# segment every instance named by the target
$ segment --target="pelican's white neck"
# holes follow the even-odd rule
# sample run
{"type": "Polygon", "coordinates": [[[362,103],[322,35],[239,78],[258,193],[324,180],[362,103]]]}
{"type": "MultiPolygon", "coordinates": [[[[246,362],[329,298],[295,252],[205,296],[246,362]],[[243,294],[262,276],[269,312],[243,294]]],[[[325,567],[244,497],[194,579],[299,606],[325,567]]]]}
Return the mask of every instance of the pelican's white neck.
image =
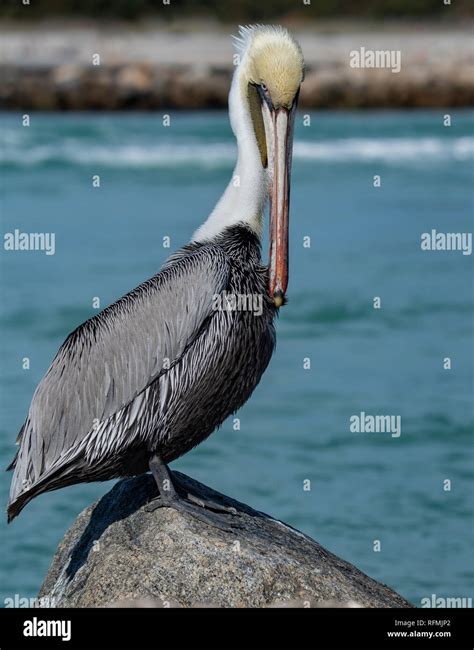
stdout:
{"type": "Polygon", "coordinates": [[[246,90],[246,82],[242,73],[244,60],[234,74],[229,96],[229,113],[232,129],[237,139],[238,149],[237,162],[230,182],[222,196],[206,221],[193,235],[193,241],[203,241],[211,239],[221,233],[227,227],[241,223],[245,224],[261,238],[263,221],[263,212],[268,192],[267,174],[262,164],[249,107],[246,90]]]}

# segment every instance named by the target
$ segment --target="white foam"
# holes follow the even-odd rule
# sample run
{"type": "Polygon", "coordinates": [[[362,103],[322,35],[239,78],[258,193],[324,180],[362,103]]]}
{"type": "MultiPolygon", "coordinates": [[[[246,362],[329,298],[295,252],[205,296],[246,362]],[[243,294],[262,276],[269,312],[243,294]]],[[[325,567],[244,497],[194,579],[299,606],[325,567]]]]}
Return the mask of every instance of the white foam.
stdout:
{"type": "MultiPolygon", "coordinates": [[[[232,166],[236,158],[236,148],[233,143],[221,142],[207,144],[182,142],[161,144],[109,144],[97,145],[70,138],[49,144],[29,144],[26,140],[6,137],[0,150],[0,163],[25,167],[32,167],[48,163],[59,163],[85,166],[94,165],[116,168],[173,168],[187,166],[207,168],[219,168],[232,166]]],[[[379,162],[401,166],[421,163],[428,165],[448,160],[465,161],[474,159],[474,137],[465,136],[456,138],[354,138],[314,141],[296,141],[294,148],[294,160],[305,162],[318,161],[336,163],[379,162]]]]}
{"type": "Polygon", "coordinates": [[[150,146],[142,145],[87,145],[79,141],[75,143],[62,143],[47,145],[39,145],[28,148],[4,147],[0,150],[0,161],[4,164],[14,164],[22,166],[34,166],[50,162],[76,164],[86,166],[92,164],[121,168],[174,167],[179,167],[187,165],[197,165],[207,167],[220,167],[235,160],[235,147],[227,143],[220,143],[209,145],[181,144],[171,144],[150,146]]]}
{"type": "Polygon", "coordinates": [[[300,142],[295,144],[295,157],[308,160],[325,160],[342,162],[355,161],[382,161],[389,164],[399,162],[442,160],[447,158],[461,160],[468,159],[474,155],[474,137],[467,137],[455,138],[401,138],[371,139],[353,138],[319,142],[300,142]]]}

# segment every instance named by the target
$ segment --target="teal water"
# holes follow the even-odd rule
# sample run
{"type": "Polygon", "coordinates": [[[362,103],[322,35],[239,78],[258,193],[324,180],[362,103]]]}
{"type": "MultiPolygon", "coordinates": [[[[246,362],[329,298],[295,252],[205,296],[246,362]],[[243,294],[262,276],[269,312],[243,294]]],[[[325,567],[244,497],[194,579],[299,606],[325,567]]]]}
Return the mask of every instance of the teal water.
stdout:
{"type": "MultiPolygon", "coordinates": [[[[442,126],[443,111],[381,113],[312,113],[309,127],[298,117],[293,171],[289,300],[278,322],[278,349],[255,395],[239,413],[240,430],[234,430],[231,418],[207,441],[173,466],[312,535],[323,545],[415,602],[432,595],[472,597],[473,361],[473,257],[456,252],[421,252],[420,234],[427,231],[473,232],[473,112],[452,111],[452,127],[442,126]],[[383,433],[351,433],[348,418],[361,412],[402,416],[402,433],[398,439],[383,433]],[[373,188],[373,174],[381,175],[381,188],[373,188]],[[443,358],[452,358],[452,370],[443,370],[443,358]],[[381,309],[372,309],[374,295],[381,297],[381,309]],[[311,237],[311,248],[302,247],[305,236],[311,237]],[[444,480],[451,480],[451,491],[443,490],[444,480]],[[304,358],[311,359],[311,369],[304,369],[304,358]],[[374,551],[374,540],[380,540],[380,552],[374,551]],[[311,491],[302,489],[309,478],[311,491]]],[[[232,173],[235,148],[225,113],[173,114],[170,128],[162,127],[161,116],[147,114],[33,115],[29,129],[21,126],[20,115],[2,115],[2,232],[55,232],[56,253],[1,251],[2,337],[0,452],[3,467],[9,462],[34,389],[67,333],[93,314],[92,299],[99,296],[102,308],[155,272],[170,251],[163,247],[163,237],[170,236],[172,250],[185,243],[211,210],[232,173]],[[101,188],[92,188],[92,175],[100,174],[101,188]],[[30,358],[31,369],[22,370],[23,358],[30,358]]],[[[1,519],[0,597],[36,595],[58,542],[80,511],[111,488],[110,483],[73,486],[35,499],[10,527],[1,519]]],[[[10,475],[0,472],[0,502],[6,504],[10,475]]]]}

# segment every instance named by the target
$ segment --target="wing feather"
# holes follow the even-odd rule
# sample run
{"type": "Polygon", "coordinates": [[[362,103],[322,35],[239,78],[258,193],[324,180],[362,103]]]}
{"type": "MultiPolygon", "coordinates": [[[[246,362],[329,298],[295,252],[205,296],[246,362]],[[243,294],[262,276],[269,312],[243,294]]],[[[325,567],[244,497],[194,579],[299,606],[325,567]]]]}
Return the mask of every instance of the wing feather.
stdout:
{"type": "MultiPolygon", "coordinates": [[[[128,404],[185,352],[212,311],[213,295],[225,289],[229,274],[229,262],[221,248],[209,244],[198,248],[186,248],[171,257],[159,273],[80,326],[67,337],[34,394],[26,421],[21,433],[10,495],[10,503],[37,482],[54,467],[60,465],[84,439],[92,429],[128,404]]],[[[132,410],[131,419],[138,414],[132,410]]]]}

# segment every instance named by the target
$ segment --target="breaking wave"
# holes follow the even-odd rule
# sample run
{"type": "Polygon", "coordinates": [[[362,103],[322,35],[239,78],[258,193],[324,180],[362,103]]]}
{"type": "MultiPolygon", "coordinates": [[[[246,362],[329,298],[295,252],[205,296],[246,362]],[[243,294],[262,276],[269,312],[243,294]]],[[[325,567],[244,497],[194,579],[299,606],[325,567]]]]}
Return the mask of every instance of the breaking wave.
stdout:
{"type": "MultiPolygon", "coordinates": [[[[33,167],[45,165],[97,165],[114,168],[171,168],[189,166],[216,168],[232,166],[236,157],[236,146],[229,142],[200,143],[172,142],[160,144],[97,144],[69,138],[48,144],[29,143],[25,139],[7,138],[0,148],[0,161],[4,166],[33,167]]],[[[333,163],[382,162],[388,165],[433,164],[449,160],[466,161],[474,158],[474,137],[466,136],[455,138],[353,138],[316,141],[296,141],[294,148],[294,159],[301,162],[322,161],[333,163]]]]}

